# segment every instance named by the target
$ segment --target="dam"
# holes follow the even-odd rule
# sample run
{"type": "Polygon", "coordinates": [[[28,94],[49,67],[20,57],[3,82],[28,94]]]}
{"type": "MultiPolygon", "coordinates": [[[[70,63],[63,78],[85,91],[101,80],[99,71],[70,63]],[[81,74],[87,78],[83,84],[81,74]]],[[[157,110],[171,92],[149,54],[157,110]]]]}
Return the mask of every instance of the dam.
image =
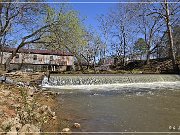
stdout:
{"type": "Polygon", "coordinates": [[[125,75],[102,74],[98,75],[97,73],[96,75],[90,74],[85,74],[81,75],[51,75],[49,79],[46,77],[45,76],[42,82],[42,87],[49,87],[67,89],[81,89],[85,88],[92,89],[98,89],[106,87],[114,88],[129,87],[155,87],[160,85],[163,87],[168,85],[169,86],[176,87],[174,86],[180,87],[180,75],[171,75],[163,74],[165,75],[155,74],[143,74],[133,75],[129,74],[125,75]]]}

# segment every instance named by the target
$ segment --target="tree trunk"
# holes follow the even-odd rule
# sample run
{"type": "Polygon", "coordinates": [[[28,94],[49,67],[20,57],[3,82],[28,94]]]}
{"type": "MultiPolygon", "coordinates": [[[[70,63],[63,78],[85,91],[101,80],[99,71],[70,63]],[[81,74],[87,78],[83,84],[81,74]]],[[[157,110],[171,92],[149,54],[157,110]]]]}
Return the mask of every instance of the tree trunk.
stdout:
{"type": "Polygon", "coordinates": [[[123,45],[124,43],[123,52],[123,65],[125,68],[125,64],[126,50],[126,34],[124,29],[124,25],[123,28],[123,43],[124,41],[123,45]]]}
{"type": "Polygon", "coordinates": [[[89,70],[89,66],[90,62],[89,63],[90,60],[88,54],[87,55],[87,70],[89,70]]]}
{"type": "Polygon", "coordinates": [[[146,63],[144,64],[148,65],[149,64],[151,51],[148,51],[147,54],[146,59],[146,63]]]}
{"type": "Polygon", "coordinates": [[[10,63],[13,57],[15,56],[13,52],[11,55],[6,61],[4,65],[5,70],[8,71],[10,68],[10,63]]]}
{"type": "Polygon", "coordinates": [[[96,73],[95,65],[96,63],[95,54],[94,56],[94,60],[93,64],[94,72],[96,73]]]}
{"type": "Polygon", "coordinates": [[[17,47],[15,51],[14,50],[8,59],[7,59],[4,65],[5,65],[5,69],[7,72],[10,68],[10,63],[14,56],[16,56],[16,54],[19,50],[21,48],[25,45],[24,42],[24,38],[18,47],[17,47]]]}
{"type": "Polygon", "coordinates": [[[1,46],[0,51],[0,58],[1,56],[0,61],[0,65],[2,68],[3,62],[3,51],[1,46]]]}
{"type": "Polygon", "coordinates": [[[165,19],[166,23],[167,29],[169,41],[170,47],[170,54],[172,61],[173,69],[176,73],[178,70],[178,66],[176,64],[175,52],[174,47],[172,34],[172,30],[170,22],[170,20],[169,16],[170,18],[169,11],[167,0],[164,0],[165,4],[166,12],[166,21],[165,19]]]}

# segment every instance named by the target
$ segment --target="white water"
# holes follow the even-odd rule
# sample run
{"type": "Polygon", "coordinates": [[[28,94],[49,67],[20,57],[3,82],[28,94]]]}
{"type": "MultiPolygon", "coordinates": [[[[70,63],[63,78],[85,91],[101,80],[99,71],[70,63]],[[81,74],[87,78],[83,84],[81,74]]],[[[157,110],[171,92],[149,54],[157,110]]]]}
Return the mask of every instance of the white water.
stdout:
{"type": "Polygon", "coordinates": [[[180,88],[180,76],[178,75],[123,75],[119,76],[111,75],[110,76],[104,75],[96,76],[98,75],[92,76],[93,75],[90,76],[86,75],[84,76],[52,76],[51,75],[49,83],[47,77],[44,78],[42,82],[42,87],[44,88],[63,89],[63,90],[68,89],[85,90],[83,91],[96,90],[100,90],[107,91],[112,90],[131,89],[131,90],[141,88],[160,89],[166,89],[166,88],[170,89],[172,88],[173,89],[180,88]],[[100,81],[100,83],[99,84],[95,82],[94,84],[90,83],[86,83],[86,80],[91,81],[91,80],[100,81]],[[102,83],[103,78],[108,80],[103,84],[102,83]],[[84,83],[78,84],[76,84],[76,81],[80,81],[84,83]],[[66,83],[62,84],[61,82],[65,82],[66,80],[66,83]],[[72,82],[73,80],[75,83],[74,85],[72,82]],[[60,85],[58,85],[58,84],[60,81],[60,85]]]}

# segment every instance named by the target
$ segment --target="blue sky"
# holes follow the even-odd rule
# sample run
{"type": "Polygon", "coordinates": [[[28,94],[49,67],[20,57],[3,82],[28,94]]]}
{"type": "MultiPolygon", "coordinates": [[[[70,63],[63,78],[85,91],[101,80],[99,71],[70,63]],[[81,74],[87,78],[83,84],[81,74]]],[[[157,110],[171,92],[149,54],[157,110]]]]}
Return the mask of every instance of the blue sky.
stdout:
{"type": "MultiPolygon", "coordinates": [[[[98,24],[99,26],[97,19],[98,15],[104,14],[108,12],[109,9],[115,6],[115,4],[111,3],[71,3],[69,4],[73,7],[72,8],[79,12],[81,18],[82,17],[86,17],[85,21],[84,22],[87,27],[91,26],[98,31],[98,24]]],[[[116,2],[119,0],[69,0],[69,2],[116,2]]],[[[57,9],[58,9],[58,4],[56,3],[51,3],[51,5],[57,9]]],[[[56,2],[55,0],[54,2],[56,2]]]]}
{"type": "Polygon", "coordinates": [[[110,8],[116,4],[72,4],[72,6],[73,6],[75,10],[79,11],[80,15],[83,16],[87,17],[84,23],[85,23],[86,26],[91,26],[95,29],[98,30],[98,24],[99,26],[97,19],[98,15],[104,14],[107,13],[110,8]]]}

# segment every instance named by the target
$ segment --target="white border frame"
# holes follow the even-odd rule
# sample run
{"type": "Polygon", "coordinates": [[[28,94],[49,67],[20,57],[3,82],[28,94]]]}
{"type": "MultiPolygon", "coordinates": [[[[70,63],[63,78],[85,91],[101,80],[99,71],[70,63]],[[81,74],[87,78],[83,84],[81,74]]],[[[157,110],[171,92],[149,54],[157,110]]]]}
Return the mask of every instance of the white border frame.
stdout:
{"type": "MultiPolygon", "coordinates": [[[[31,4],[29,3],[33,4],[40,3],[38,4],[44,3],[51,4],[49,3],[58,4],[62,3],[71,4],[119,4],[117,3],[122,4],[126,4],[130,3],[133,4],[138,4],[142,3],[146,4],[150,3],[148,4],[159,3],[165,3],[163,2],[109,2],[111,1],[107,2],[99,2],[101,1],[93,2],[89,1],[85,2],[52,2],[54,1],[50,2],[21,2],[15,1],[13,2],[0,2],[1,3],[16,3],[16,4],[18,3],[23,4],[27,3],[31,4]]],[[[81,134],[85,134],[83,133],[88,134],[158,134],[156,133],[161,134],[180,134],[180,130],[179,132],[175,131],[176,132],[28,132],[29,133],[37,133],[52,134],[62,133],[81,134]]],[[[170,3],[177,3],[179,4],[180,2],[167,2],[170,3]]],[[[16,132],[10,132],[10,133],[14,134],[12,133],[18,133],[16,132]]],[[[5,132],[0,132],[1,133],[7,133],[5,132]]],[[[23,132],[23,133],[27,133],[27,132],[23,132]]]]}

